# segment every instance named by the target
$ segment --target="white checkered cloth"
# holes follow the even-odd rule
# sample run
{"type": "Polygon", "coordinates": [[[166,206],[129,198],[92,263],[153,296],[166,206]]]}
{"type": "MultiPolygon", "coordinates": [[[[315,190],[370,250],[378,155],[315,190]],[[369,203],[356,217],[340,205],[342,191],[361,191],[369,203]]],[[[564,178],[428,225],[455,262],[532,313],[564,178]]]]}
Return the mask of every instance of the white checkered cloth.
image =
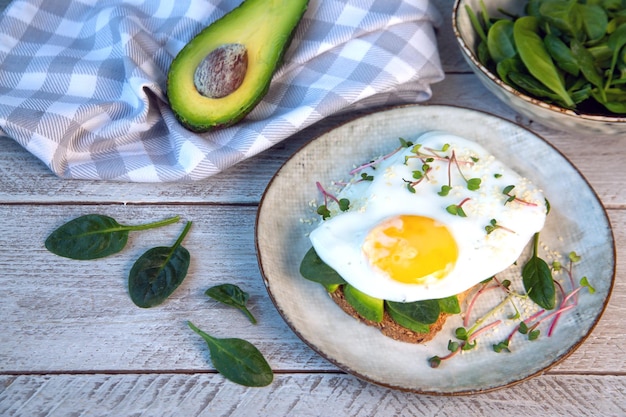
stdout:
{"type": "Polygon", "coordinates": [[[0,17],[0,134],[11,137],[44,162],[58,177],[144,182],[188,181],[206,178],[262,151],[327,116],[358,107],[424,101],[431,97],[430,85],[443,79],[434,32],[442,17],[427,0],[312,0],[265,98],[243,121],[229,128],[202,134],[191,133],[178,123],[168,105],[165,88],[168,68],[179,50],[203,28],[237,6],[242,0],[14,0],[0,17]]]}

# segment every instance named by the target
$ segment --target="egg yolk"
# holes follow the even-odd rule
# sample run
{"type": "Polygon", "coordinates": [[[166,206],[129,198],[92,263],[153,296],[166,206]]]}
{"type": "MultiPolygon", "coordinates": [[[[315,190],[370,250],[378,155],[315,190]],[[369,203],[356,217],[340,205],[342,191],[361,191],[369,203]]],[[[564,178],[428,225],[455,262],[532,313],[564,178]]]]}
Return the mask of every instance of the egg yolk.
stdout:
{"type": "Polygon", "coordinates": [[[403,283],[422,284],[431,278],[442,279],[453,268],[458,256],[458,250],[456,242],[447,228],[433,219],[426,217],[410,215],[402,215],[385,220],[373,228],[365,238],[362,249],[371,264],[388,275],[392,279],[403,283]]]}

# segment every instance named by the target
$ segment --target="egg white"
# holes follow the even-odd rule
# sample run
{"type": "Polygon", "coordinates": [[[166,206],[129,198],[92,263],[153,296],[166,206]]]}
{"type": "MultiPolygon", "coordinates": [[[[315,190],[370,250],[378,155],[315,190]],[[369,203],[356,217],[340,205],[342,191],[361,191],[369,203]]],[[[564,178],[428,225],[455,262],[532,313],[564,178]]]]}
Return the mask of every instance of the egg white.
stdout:
{"type": "Polygon", "coordinates": [[[456,167],[451,167],[451,190],[447,196],[438,195],[442,185],[449,183],[448,162],[443,160],[432,161],[428,177],[415,186],[415,194],[408,191],[406,180],[412,180],[412,172],[423,164],[418,158],[409,159],[405,164],[405,157],[415,155],[407,148],[371,168],[356,174],[355,179],[336,194],[336,198],[347,198],[351,201],[350,210],[343,212],[334,211],[331,217],[323,221],[310,234],[310,240],[320,258],[357,289],[371,296],[391,301],[407,302],[442,298],[458,294],[506,269],[517,260],[533,235],[543,228],[546,215],[545,197],[540,189],[493,157],[487,150],[472,141],[443,132],[427,132],[414,141],[423,148],[440,149],[446,144],[450,145],[449,149],[441,154],[451,155],[453,149],[465,178],[481,178],[480,188],[475,191],[468,190],[456,167]],[[424,284],[406,284],[394,280],[372,267],[362,250],[363,241],[370,230],[384,220],[398,215],[417,215],[431,218],[447,227],[456,241],[458,248],[458,258],[454,267],[445,278],[431,280],[424,284]],[[468,217],[455,216],[446,211],[446,207],[458,204],[466,198],[470,198],[462,207],[468,217]],[[533,205],[513,201],[507,203],[503,190],[507,185],[515,185],[512,193],[533,205]],[[489,234],[485,229],[492,219],[507,229],[497,228],[489,234]],[[362,172],[374,175],[373,181],[358,181],[362,172]],[[474,157],[476,162],[464,163],[474,157]]]}

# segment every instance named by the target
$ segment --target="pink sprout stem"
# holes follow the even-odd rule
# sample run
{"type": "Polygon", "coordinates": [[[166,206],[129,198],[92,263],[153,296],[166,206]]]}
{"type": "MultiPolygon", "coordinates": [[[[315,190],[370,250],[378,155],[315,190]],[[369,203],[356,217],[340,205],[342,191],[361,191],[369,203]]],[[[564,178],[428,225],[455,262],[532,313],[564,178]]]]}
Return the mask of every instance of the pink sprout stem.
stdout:
{"type": "Polygon", "coordinates": [[[403,146],[400,146],[388,154],[378,158],[368,163],[363,164],[353,169],[348,173],[351,175],[353,175],[358,172],[369,167],[371,167],[389,158],[404,148],[403,146]]]}
{"type": "Polygon", "coordinates": [[[481,328],[476,331],[468,338],[468,342],[472,342],[474,340],[481,334],[497,326],[502,323],[502,320],[497,320],[481,328]]]}
{"type": "Polygon", "coordinates": [[[339,203],[339,200],[334,196],[326,191],[323,187],[320,182],[316,182],[316,185],[318,189],[322,194],[324,197],[324,203],[327,204],[327,199],[330,198],[336,202],[339,203]]]}

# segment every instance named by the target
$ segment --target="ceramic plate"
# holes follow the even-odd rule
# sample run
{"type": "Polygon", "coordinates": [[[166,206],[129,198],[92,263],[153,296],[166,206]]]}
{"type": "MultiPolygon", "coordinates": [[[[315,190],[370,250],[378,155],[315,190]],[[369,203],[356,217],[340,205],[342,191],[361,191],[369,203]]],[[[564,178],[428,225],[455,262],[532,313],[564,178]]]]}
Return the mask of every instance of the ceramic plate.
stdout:
{"type": "MultiPolygon", "coordinates": [[[[605,211],[593,190],[573,165],[558,151],[535,134],[515,124],[488,114],[451,106],[420,105],[394,108],[374,113],[351,121],[310,142],[291,157],[276,174],[265,191],[258,211],[255,236],[260,269],[269,294],[278,311],[296,334],[315,351],[337,366],[361,379],[391,388],[431,394],[464,394],[487,391],[513,384],[538,374],[567,357],[583,342],[595,326],[604,310],[612,288],[615,272],[615,248],[611,228],[605,211]],[[521,334],[513,339],[510,353],[494,353],[492,345],[504,339],[516,322],[502,326],[478,339],[477,347],[444,362],[436,370],[429,366],[428,357],[446,355],[448,341],[454,338],[454,329],[462,324],[460,314],[451,318],[432,341],[418,345],[395,341],[350,317],[337,307],[320,285],[303,279],[299,273],[299,265],[310,245],[307,235],[313,227],[307,220],[316,217],[310,201],[320,198],[315,183],[329,184],[333,181],[344,179],[351,168],[397,147],[399,137],[410,140],[427,130],[442,130],[468,138],[482,145],[498,158],[542,188],[552,207],[541,237],[540,255],[550,263],[554,258],[564,263],[567,255],[573,250],[583,258],[574,267],[574,278],[588,276],[596,292],[581,291],[576,308],[562,314],[553,335],[547,336],[549,321],[542,324],[540,337],[531,343],[521,334]]],[[[513,266],[498,276],[519,281],[519,267],[513,266]]],[[[474,310],[487,309],[492,300],[485,297],[474,310]]]]}

